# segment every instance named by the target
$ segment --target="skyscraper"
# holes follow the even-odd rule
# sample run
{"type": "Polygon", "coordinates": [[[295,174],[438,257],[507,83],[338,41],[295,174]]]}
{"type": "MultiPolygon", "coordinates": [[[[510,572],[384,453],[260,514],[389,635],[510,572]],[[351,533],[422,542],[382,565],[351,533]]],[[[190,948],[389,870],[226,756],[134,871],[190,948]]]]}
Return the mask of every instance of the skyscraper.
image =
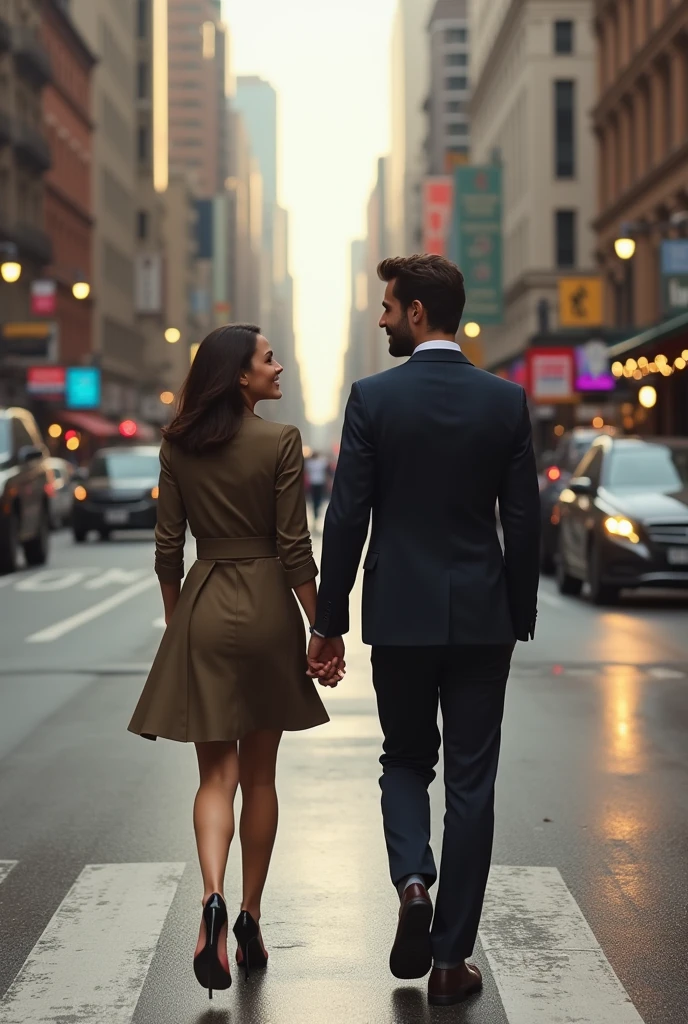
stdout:
{"type": "Polygon", "coordinates": [[[426,106],[428,117],[428,132],[426,148],[428,174],[435,175],[450,173],[456,165],[467,162],[470,148],[469,103],[469,45],[468,0],[436,0],[428,26],[430,50],[430,89],[426,106]]]}

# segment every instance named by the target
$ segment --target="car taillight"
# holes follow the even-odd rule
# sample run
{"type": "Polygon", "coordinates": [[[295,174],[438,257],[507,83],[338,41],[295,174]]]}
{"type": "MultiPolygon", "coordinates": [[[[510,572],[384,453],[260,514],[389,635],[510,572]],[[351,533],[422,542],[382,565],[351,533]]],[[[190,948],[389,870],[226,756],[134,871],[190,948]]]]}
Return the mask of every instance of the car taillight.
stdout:
{"type": "Polygon", "coordinates": [[[556,466],[550,466],[546,472],[547,479],[551,482],[557,482],[561,477],[561,470],[556,466]]]}

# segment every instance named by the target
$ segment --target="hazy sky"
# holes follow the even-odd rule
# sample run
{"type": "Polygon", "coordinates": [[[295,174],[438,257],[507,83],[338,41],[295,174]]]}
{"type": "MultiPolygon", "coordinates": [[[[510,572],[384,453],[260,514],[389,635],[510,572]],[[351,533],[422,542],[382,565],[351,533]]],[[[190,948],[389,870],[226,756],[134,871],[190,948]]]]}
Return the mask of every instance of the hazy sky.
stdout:
{"type": "Polygon", "coordinates": [[[395,0],[224,0],[224,16],[232,31],[235,74],[257,74],[269,80],[278,91],[280,128],[280,200],[291,212],[291,269],[297,283],[296,329],[309,418],[320,423],[335,415],[348,313],[348,242],[363,234],[365,207],[374,179],[376,158],[388,152],[390,115],[389,94],[391,34],[395,0]]]}

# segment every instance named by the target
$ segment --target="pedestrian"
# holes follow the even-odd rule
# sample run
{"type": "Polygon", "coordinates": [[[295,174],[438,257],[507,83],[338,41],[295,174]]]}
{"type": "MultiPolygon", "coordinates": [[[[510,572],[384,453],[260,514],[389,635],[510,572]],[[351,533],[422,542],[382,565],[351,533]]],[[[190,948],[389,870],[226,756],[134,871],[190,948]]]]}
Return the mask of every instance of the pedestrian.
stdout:
{"type": "MultiPolygon", "coordinates": [[[[214,330],[201,344],[184,385],[178,411],[163,435],[156,535],[156,570],[161,586],[167,628],[129,729],[151,740],[160,737],[195,744],[201,779],[194,806],[194,824],[204,889],[202,922],[194,962],[196,978],[210,992],[231,986],[227,949],[227,913],[223,887],[228,854],[235,828],[233,805],[238,785],[243,799],[240,829],[244,893],[234,931],[238,941],[237,960],[246,971],[268,965],[260,929],[261,902],[277,828],[276,763],[282,732],[314,728],[329,719],[307,671],[304,627],[292,590],[312,624],[316,610],[316,569],[306,517],[301,436],[295,427],[268,422],[254,414],[258,401],[281,399],[280,376],[283,370],[257,326],[231,325],[214,330]],[[196,540],[197,558],[181,590],[187,522],[196,540]]],[[[344,667],[333,661],[323,670],[329,679],[341,678],[344,667]]]]}
{"type": "Polygon", "coordinates": [[[536,618],[539,548],[539,496],[526,396],[521,387],[472,366],[455,341],[465,301],[463,278],[457,266],[437,255],[383,260],[377,271],[386,285],[380,326],[387,331],[392,356],[411,358],[403,365],[355,383],[347,406],[339,460],[324,528],[321,589],[309,656],[312,674],[321,672],[333,649],[344,658],[343,634],[349,630],[349,599],[372,517],[372,534],[364,563],[363,640],[372,646],[373,680],[384,738],[381,785],[384,826],[392,880],[400,897],[398,929],[389,961],[396,978],[421,978],[432,968],[427,994],[432,1004],[449,1006],[483,987],[479,968],[466,963],[475,944],[490,863],[494,823],[494,792],[506,685],[515,641],[533,638],[536,618]],[[438,877],[430,845],[430,807],[428,793],[439,757],[438,703],[442,709],[446,811],[439,889],[434,910],[428,891],[438,877]],[[498,539],[495,512],[498,500],[504,536],[504,555],[498,539]]]}
{"type": "Polygon", "coordinates": [[[325,496],[329,471],[329,462],[325,456],[315,451],[307,461],[307,473],[313,514],[315,525],[318,522],[323,501],[325,496]]]}

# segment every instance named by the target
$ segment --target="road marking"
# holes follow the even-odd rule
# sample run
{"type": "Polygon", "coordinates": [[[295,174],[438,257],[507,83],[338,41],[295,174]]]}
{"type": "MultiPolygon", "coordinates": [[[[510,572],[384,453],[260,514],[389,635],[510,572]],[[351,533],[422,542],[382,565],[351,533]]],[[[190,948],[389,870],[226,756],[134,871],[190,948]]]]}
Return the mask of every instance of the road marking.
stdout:
{"type": "Polygon", "coordinates": [[[27,643],[48,643],[60,638],[66,634],[103,615],[141,593],[157,584],[157,579],[154,575],[149,578],[140,581],[95,605],[62,621],[31,635],[25,639],[27,643]]]}
{"type": "Polygon", "coordinates": [[[83,870],[49,923],[0,1005],[0,1024],[53,1024],[57,1021],[77,1021],[81,1024],[130,1024],[169,910],[185,867],[182,863],[91,865],[83,870]]]}
{"type": "Polygon", "coordinates": [[[18,862],[16,861],[8,861],[0,860],[0,885],[4,882],[12,870],[18,862]]]}
{"type": "Polygon", "coordinates": [[[606,958],[559,872],[554,868],[493,866],[491,873],[480,932],[480,937],[495,979],[509,1024],[563,1024],[569,1020],[579,1024],[644,1024],[606,958]]]}
{"type": "Polygon", "coordinates": [[[106,571],[96,578],[88,581],[85,585],[85,589],[90,590],[100,589],[112,585],[132,584],[143,577],[149,576],[149,569],[143,569],[125,570],[117,568],[111,568],[106,571]]]}
{"type": "Polygon", "coordinates": [[[565,607],[565,603],[560,597],[541,590],[538,595],[538,600],[557,609],[561,609],[565,607]]]}
{"type": "Polygon", "coordinates": [[[649,668],[648,671],[648,675],[657,679],[674,679],[685,678],[685,672],[680,671],[661,666],[649,668]]]}
{"type": "Polygon", "coordinates": [[[17,581],[15,589],[21,592],[54,592],[63,590],[82,582],[89,574],[101,572],[99,569],[82,569],[74,570],[55,569],[40,571],[17,581]]]}

